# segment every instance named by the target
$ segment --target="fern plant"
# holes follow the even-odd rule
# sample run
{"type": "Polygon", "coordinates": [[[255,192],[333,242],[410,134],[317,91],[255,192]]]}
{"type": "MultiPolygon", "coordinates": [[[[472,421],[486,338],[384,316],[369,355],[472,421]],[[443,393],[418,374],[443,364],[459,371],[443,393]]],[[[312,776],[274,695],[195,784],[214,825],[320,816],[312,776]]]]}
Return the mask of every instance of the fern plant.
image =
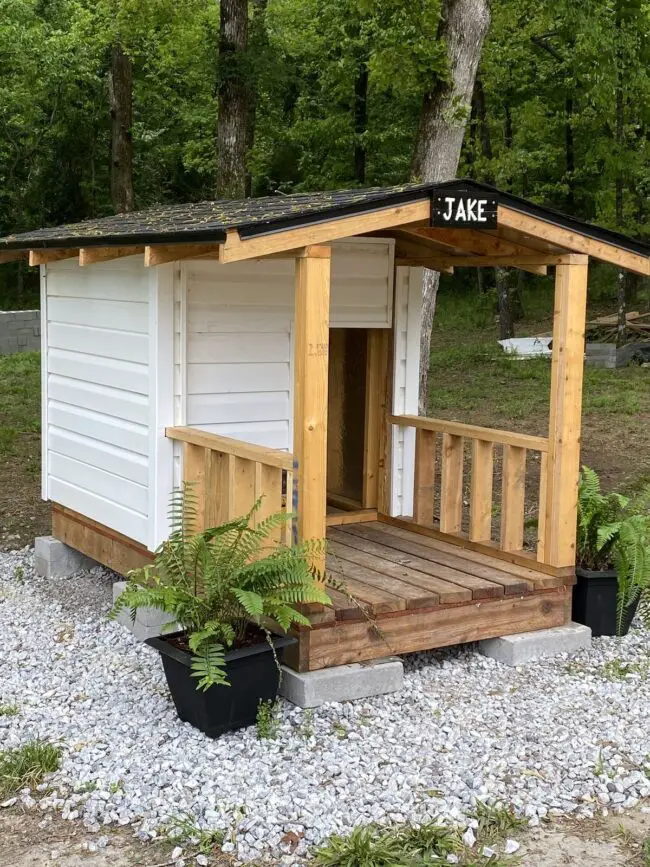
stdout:
{"type": "Polygon", "coordinates": [[[617,635],[623,635],[626,616],[631,606],[636,604],[644,591],[650,587],[650,515],[638,514],[623,515],[621,520],[600,528],[598,536],[600,546],[612,546],[613,561],[617,577],[617,596],[616,629],[617,635]]]}
{"type": "Polygon", "coordinates": [[[618,493],[602,494],[600,480],[596,472],[583,465],[579,480],[576,555],[578,564],[586,569],[603,570],[613,565],[613,548],[615,541],[615,536],[599,539],[599,532],[606,526],[611,526],[622,517],[624,510],[628,504],[628,498],[618,493]]]}
{"type": "Polygon", "coordinates": [[[274,622],[285,632],[295,625],[310,626],[310,620],[296,608],[303,603],[332,604],[310,567],[310,556],[322,550],[325,542],[311,541],[289,547],[271,539],[292,516],[283,511],[256,521],[262,499],[256,502],[248,514],[217,527],[195,532],[197,513],[195,495],[188,485],[182,490],[173,493],[170,507],[172,534],[158,549],[153,564],[129,572],[129,582],[110,613],[113,618],[122,610],[129,609],[133,620],[139,607],[152,607],[171,615],[187,635],[187,643],[192,656],[192,675],[198,679],[197,688],[205,690],[214,685],[229,685],[225,668],[225,652],[244,639],[250,624],[256,625],[270,637],[267,623],[274,622]]]}

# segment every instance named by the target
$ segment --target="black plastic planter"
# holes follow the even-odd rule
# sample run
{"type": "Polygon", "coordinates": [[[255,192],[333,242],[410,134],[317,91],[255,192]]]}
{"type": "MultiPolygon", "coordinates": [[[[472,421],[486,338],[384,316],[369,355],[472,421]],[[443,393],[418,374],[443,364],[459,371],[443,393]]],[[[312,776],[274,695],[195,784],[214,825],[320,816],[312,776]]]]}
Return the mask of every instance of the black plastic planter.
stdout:
{"type": "MultiPolygon", "coordinates": [[[[573,589],[572,619],[576,622],[589,626],[593,636],[616,636],[616,617],[618,585],[616,571],[596,571],[576,568],[577,582],[573,589]]],[[[636,612],[638,602],[627,609],[624,616],[622,635],[626,635],[636,612]]]]}
{"type": "MultiPolygon", "coordinates": [[[[184,633],[173,633],[164,637],[149,638],[146,643],[160,652],[167,681],[179,718],[201,730],[209,737],[215,738],[224,733],[254,724],[256,720],[260,701],[275,701],[279,684],[279,671],[270,645],[266,642],[229,652],[225,655],[226,671],[230,686],[212,686],[207,691],[197,690],[198,678],[191,676],[191,654],[172,645],[170,639],[178,637],[184,633]]],[[[282,637],[273,636],[273,643],[278,659],[281,660],[284,648],[295,643],[296,639],[290,636],[282,637]]]]}

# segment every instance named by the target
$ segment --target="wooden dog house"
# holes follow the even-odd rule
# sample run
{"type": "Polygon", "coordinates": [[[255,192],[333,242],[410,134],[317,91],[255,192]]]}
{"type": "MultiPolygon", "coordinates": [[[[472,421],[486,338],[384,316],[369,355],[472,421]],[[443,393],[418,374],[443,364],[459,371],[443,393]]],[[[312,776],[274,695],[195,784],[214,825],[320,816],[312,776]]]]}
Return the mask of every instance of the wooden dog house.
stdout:
{"type": "Polygon", "coordinates": [[[0,241],[0,262],[24,256],[42,269],[42,497],[52,502],[54,536],[121,573],[145,562],[168,533],[167,507],[171,491],[187,478],[198,487],[206,526],[245,512],[262,493],[264,510],[276,510],[289,498],[297,517],[293,533],[300,538],[328,538],[327,571],[347,586],[360,605],[334,590],[332,608],[312,612],[313,628],[302,631],[293,666],[307,670],[562,624],[569,619],[573,577],[588,258],[650,275],[649,246],[476,183],[458,182],[173,206],[7,237],[0,241]],[[543,274],[554,267],[556,284],[549,430],[544,438],[417,416],[418,369],[422,268],[493,267],[499,264],[543,274]],[[537,548],[524,547],[524,505],[527,461],[535,463],[539,518],[537,548]],[[498,520],[493,507],[495,455],[502,479],[498,520]],[[362,608],[372,612],[379,630],[370,624],[362,608]]]}

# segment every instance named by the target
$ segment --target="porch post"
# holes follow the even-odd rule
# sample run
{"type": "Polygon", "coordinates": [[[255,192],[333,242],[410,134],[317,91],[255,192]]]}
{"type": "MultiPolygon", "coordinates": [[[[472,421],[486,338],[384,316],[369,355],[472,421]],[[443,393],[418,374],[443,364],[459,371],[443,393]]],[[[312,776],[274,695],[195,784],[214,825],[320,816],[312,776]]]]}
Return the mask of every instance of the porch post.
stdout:
{"type": "Polygon", "coordinates": [[[555,567],[569,567],[575,564],[575,552],[577,509],[577,494],[580,460],[581,420],[588,267],[588,256],[572,254],[566,257],[566,263],[556,266],[548,454],[545,512],[544,562],[555,567]]]}
{"type": "MultiPolygon", "coordinates": [[[[293,449],[297,464],[297,503],[293,505],[298,517],[298,535],[301,540],[325,538],[326,528],[327,427],[330,275],[331,250],[329,246],[312,246],[304,248],[296,257],[295,285],[294,390],[293,449]]],[[[325,558],[324,553],[313,560],[314,567],[324,574],[325,558]]]]}

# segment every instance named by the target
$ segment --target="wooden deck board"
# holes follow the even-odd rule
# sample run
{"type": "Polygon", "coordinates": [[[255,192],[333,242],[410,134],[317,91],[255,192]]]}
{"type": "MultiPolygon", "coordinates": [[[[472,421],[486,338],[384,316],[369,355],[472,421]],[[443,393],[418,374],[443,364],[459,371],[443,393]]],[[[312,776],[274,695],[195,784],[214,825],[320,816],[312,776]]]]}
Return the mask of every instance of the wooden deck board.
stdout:
{"type": "Polygon", "coordinates": [[[364,550],[364,542],[360,539],[356,541],[341,534],[336,531],[329,531],[328,538],[332,545],[343,545],[346,550],[346,559],[365,565],[370,562],[374,570],[390,579],[416,586],[430,592],[438,597],[438,604],[453,604],[471,601],[472,595],[470,590],[418,571],[407,566],[377,556],[373,553],[374,547],[372,543],[365,543],[369,551],[364,550]],[[352,545],[345,544],[349,541],[352,545]]]}
{"type": "MultiPolygon", "coordinates": [[[[536,589],[531,579],[510,574],[499,567],[497,563],[488,565],[471,561],[455,553],[449,553],[441,550],[433,545],[426,545],[421,542],[421,537],[409,537],[405,531],[391,532],[394,528],[379,524],[369,525],[377,539],[381,538],[381,544],[394,548],[405,553],[411,554],[453,569],[503,586],[505,595],[520,594],[530,592],[536,589]]],[[[369,538],[371,534],[364,534],[362,538],[369,538]]]]}
{"type": "Polygon", "coordinates": [[[381,588],[406,600],[406,608],[423,608],[430,607],[439,603],[439,595],[417,584],[405,582],[398,578],[385,575],[374,569],[378,559],[335,541],[331,541],[328,548],[330,553],[327,559],[328,568],[341,574],[349,574],[364,582],[364,576],[372,586],[381,588]]]}
{"type": "MultiPolygon", "coordinates": [[[[441,579],[471,591],[473,599],[495,598],[504,594],[504,589],[501,584],[475,576],[409,553],[384,543],[386,536],[373,525],[365,524],[339,530],[345,537],[345,542],[353,547],[358,547],[380,559],[395,562],[436,578],[441,579]]],[[[336,535],[337,540],[341,540],[341,536],[336,535]]],[[[392,537],[388,537],[389,543],[392,542],[392,537]]],[[[408,542],[403,546],[408,548],[408,542]]]]}
{"type": "Polygon", "coordinates": [[[368,605],[370,611],[374,614],[402,611],[406,609],[406,600],[395,593],[387,591],[368,582],[368,579],[373,580],[369,570],[363,571],[353,564],[346,564],[341,562],[336,564],[336,569],[328,566],[327,573],[335,582],[345,586],[346,590],[357,600],[368,605]]]}
{"type": "Polygon", "coordinates": [[[399,538],[409,541],[413,541],[432,549],[449,554],[462,560],[468,561],[472,564],[482,565],[515,576],[532,583],[535,589],[548,589],[566,585],[565,580],[506,560],[500,559],[448,542],[429,536],[417,534],[409,530],[383,522],[377,522],[377,526],[386,532],[399,538]]]}

